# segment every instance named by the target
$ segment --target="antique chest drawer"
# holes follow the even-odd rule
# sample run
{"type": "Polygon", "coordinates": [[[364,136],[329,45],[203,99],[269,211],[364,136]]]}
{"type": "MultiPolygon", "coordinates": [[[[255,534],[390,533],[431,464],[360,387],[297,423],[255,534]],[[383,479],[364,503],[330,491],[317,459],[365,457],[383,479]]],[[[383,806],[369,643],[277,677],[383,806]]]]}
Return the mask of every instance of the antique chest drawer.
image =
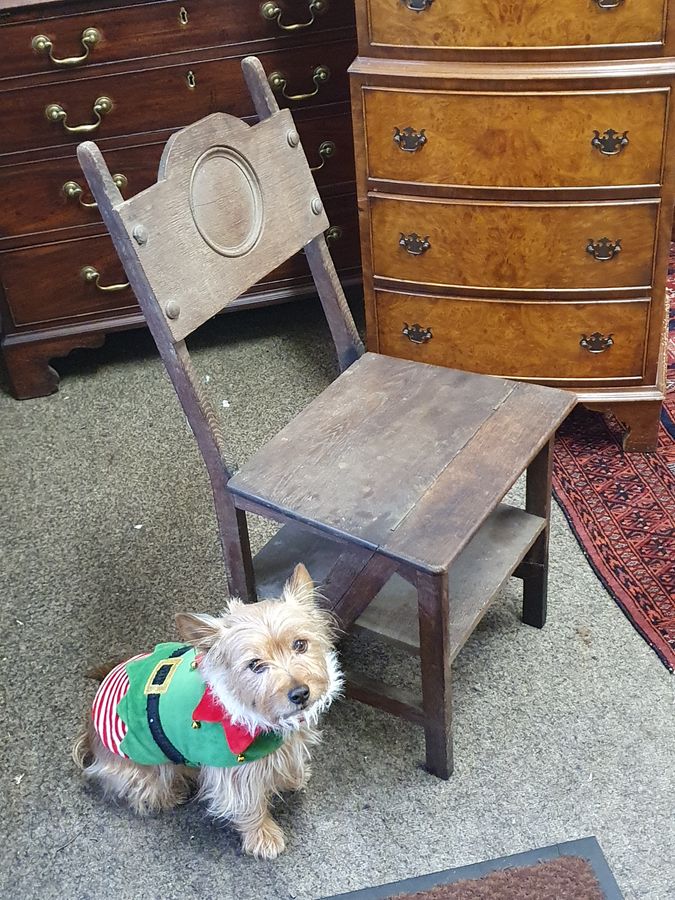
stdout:
{"type": "Polygon", "coordinates": [[[427,200],[374,195],[369,200],[374,276],[424,284],[513,290],[571,290],[635,288],[650,289],[660,201],[584,203],[513,203],[427,200]]]}
{"type": "Polygon", "coordinates": [[[354,24],[354,6],[341,0],[315,0],[313,16],[307,0],[280,0],[271,3],[264,0],[162,0],[162,2],[146,3],[94,11],[77,11],[77,4],[54,7],[48,14],[33,12],[34,20],[0,26],[0,39],[4,50],[0,66],[0,78],[56,70],[70,70],[130,59],[224,45],[261,41],[283,37],[295,38],[354,24]],[[308,29],[287,30],[287,26],[308,22],[314,18],[308,29]]]}
{"type": "MultiPolygon", "coordinates": [[[[67,155],[22,165],[0,166],[0,194],[6,201],[0,207],[0,239],[9,237],[93,224],[101,221],[74,152],[67,148],[67,155]]],[[[112,168],[123,196],[128,197],[149,186],[155,180],[164,142],[148,143],[105,152],[106,159],[112,168]]]]}
{"type": "MultiPolygon", "coordinates": [[[[241,75],[239,55],[199,63],[174,65],[62,82],[58,81],[0,93],[0,121],[12,122],[12,128],[3,134],[2,147],[4,154],[25,149],[77,144],[86,138],[97,139],[148,131],[178,128],[213,112],[225,110],[238,117],[253,114],[253,107],[241,75]]],[[[346,68],[353,52],[352,41],[338,41],[310,45],[300,54],[287,50],[261,54],[261,59],[268,73],[281,73],[285,81],[278,93],[280,103],[293,108],[301,104],[325,104],[343,101],[348,91],[346,68]],[[324,81],[318,70],[329,75],[324,81]]]]}
{"type": "Polygon", "coordinates": [[[621,378],[638,380],[642,377],[644,352],[650,309],[650,300],[612,301],[588,303],[492,301],[392,293],[376,290],[379,351],[385,354],[489,374],[548,381],[557,380],[580,382],[621,378]]]}
{"type": "MultiPolygon", "coordinates": [[[[0,239],[52,230],[100,223],[100,218],[88,190],[73,148],[64,148],[63,155],[31,163],[0,166],[0,195],[4,198],[0,208],[0,239]]],[[[296,121],[310,166],[315,169],[315,178],[319,188],[353,181],[353,148],[349,113],[340,107],[338,112],[320,116],[314,114],[308,118],[298,114],[296,121]]],[[[120,176],[119,184],[125,199],[156,182],[159,161],[166,142],[162,140],[145,144],[130,143],[117,149],[103,149],[104,155],[114,174],[120,176]]]]}
{"type": "Polygon", "coordinates": [[[467,91],[398,90],[379,88],[363,88],[368,173],[370,179],[417,184],[503,188],[583,188],[661,184],[665,123],[669,93],[667,88],[603,91],[494,93],[467,91]]]}
{"type": "MultiPolygon", "coordinates": [[[[123,269],[108,234],[98,236],[52,243],[0,253],[5,299],[15,327],[22,328],[99,316],[112,317],[121,311],[137,308],[136,300],[126,281],[123,269]],[[35,271],[40,271],[44,284],[35,281],[35,271]],[[50,294],[54,299],[50,305],[45,304],[45,294],[50,294]]],[[[357,259],[358,229],[354,194],[327,198],[326,208],[331,224],[326,236],[337,267],[349,267],[357,259]]],[[[310,276],[304,255],[298,254],[277,270],[270,273],[262,282],[277,282],[310,276]]],[[[254,290],[259,292],[263,286],[260,282],[254,290]]]]}
{"type": "Polygon", "coordinates": [[[667,7],[666,0],[558,0],[554,3],[529,0],[490,0],[478,3],[473,0],[367,0],[368,29],[360,45],[360,54],[375,56],[378,52],[403,58],[417,56],[422,49],[432,49],[435,58],[443,58],[443,50],[503,50],[592,48],[596,57],[602,57],[604,51],[615,48],[626,55],[645,53],[664,43],[667,7]]]}

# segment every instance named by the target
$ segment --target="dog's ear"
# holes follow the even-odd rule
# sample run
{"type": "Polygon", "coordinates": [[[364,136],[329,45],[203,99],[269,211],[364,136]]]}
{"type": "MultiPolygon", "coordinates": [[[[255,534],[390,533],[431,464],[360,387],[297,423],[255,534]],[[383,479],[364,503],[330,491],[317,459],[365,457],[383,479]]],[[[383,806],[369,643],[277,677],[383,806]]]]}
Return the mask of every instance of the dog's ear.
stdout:
{"type": "Polygon", "coordinates": [[[208,650],[224,634],[225,630],[222,621],[210,615],[204,614],[194,614],[180,613],[175,616],[175,621],[179,636],[185,641],[200,649],[208,650]]]}
{"type": "Polygon", "coordinates": [[[285,584],[281,598],[287,602],[308,603],[313,605],[314,601],[315,589],[314,583],[307,569],[302,563],[298,563],[295,568],[292,575],[285,584]]]}

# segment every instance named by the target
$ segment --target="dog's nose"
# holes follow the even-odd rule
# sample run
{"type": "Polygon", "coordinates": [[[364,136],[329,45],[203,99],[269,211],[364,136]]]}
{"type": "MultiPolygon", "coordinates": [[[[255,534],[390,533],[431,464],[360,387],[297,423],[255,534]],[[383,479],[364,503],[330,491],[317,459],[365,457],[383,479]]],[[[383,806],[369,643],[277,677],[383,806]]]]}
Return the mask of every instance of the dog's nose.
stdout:
{"type": "Polygon", "coordinates": [[[291,702],[296,705],[301,706],[307,702],[311,691],[307,685],[302,684],[294,687],[288,693],[288,697],[291,702]]]}

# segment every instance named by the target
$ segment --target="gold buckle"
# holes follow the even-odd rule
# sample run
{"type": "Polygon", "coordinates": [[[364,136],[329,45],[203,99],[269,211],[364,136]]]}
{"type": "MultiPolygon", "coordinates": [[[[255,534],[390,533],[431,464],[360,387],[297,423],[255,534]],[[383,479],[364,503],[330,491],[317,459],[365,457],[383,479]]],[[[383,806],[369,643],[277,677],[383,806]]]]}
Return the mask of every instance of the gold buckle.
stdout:
{"type": "Polygon", "coordinates": [[[144,695],[160,695],[166,692],[175,673],[177,666],[181,663],[183,656],[161,660],[155,667],[147,680],[144,690],[144,695]],[[169,671],[166,674],[161,684],[152,684],[159,671],[164,667],[169,667],[169,671]]]}

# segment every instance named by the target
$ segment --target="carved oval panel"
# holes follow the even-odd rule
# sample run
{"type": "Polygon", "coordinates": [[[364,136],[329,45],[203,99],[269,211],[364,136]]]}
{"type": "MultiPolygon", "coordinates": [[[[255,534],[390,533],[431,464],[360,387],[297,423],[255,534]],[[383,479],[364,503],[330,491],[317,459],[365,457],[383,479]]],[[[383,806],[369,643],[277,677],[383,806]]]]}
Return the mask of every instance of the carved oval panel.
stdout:
{"type": "Polygon", "coordinates": [[[239,257],[250,251],[257,241],[262,230],[263,218],[263,204],[261,188],[255,172],[246,158],[232,147],[216,147],[210,149],[197,160],[192,171],[190,187],[190,209],[195,224],[202,237],[215,252],[228,257],[239,257]]]}

